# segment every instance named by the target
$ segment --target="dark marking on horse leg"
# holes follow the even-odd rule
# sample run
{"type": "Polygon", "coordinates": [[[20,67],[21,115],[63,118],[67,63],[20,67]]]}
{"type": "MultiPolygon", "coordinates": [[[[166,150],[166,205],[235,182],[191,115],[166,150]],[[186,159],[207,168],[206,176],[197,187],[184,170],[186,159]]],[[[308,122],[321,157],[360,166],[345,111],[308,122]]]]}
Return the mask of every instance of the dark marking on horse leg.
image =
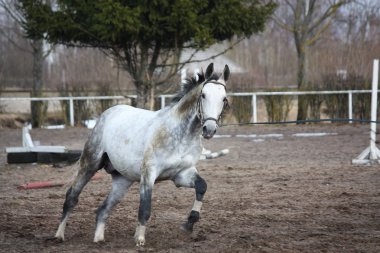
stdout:
{"type": "Polygon", "coordinates": [[[199,221],[200,217],[200,215],[198,211],[196,211],[192,210],[189,215],[188,218],[187,222],[182,225],[182,227],[185,231],[190,232],[194,231],[193,230],[193,227],[195,223],[199,221]]]}
{"type": "Polygon", "coordinates": [[[194,181],[194,185],[196,193],[196,199],[194,203],[193,209],[190,213],[187,221],[182,227],[185,231],[192,232],[194,224],[199,221],[200,217],[200,210],[202,203],[203,197],[207,190],[207,184],[205,180],[198,175],[197,174],[194,181]]]}
{"type": "Polygon", "coordinates": [[[80,162],[80,168],[76,177],[73,182],[71,186],[66,193],[66,197],[63,206],[61,221],[55,236],[57,238],[60,240],[64,240],[64,234],[67,221],[70,214],[76,205],[77,205],[79,196],[85,186],[90,180],[95,173],[104,166],[104,163],[102,157],[99,159],[94,159],[94,154],[89,148],[85,146],[84,152],[82,154],[80,162]]]}
{"type": "Polygon", "coordinates": [[[60,224],[56,233],[55,237],[60,240],[64,240],[64,234],[67,221],[70,214],[78,202],[78,199],[80,194],[84,187],[95,173],[97,171],[91,171],[85,168],[83,168],[79,171],[78,175],[75,180],[71,187],[70,187],[66,193],[66,197],[64,202],[62,215],[60,224]]]}
{"type": "Polygon", "coordinates": [[[207,189],[207,184],[205,180],[198,175],[197,174],[195,181],[194,180],[196,195],[196,200],[198,201],[202,201],[205,193],[206,193],[207,189]]]}
{"type": "Polygon", "coordinates": [[[151,213],[151,207],[152,193],[153,183],[147,182],[147,180],[143,179],[140,184],[140,203],[138,215],[138,219],[139,223],[137,227],[136,228],[135,237],[134,235],[135,241],[137,246],[143,246],[145,243],[145,236],[146,224],[150,217],[151,213]]]}
{"type": "Polygon", "coordinates": [[[140,203],[138,215],[138,220],[141,225],[145,225],[146,223],[149,219],[151,214],[151,206],[152,192],[152,188],[147,186],[146,186],[142,188],[146,188],[140,192],[140,203]]]}
{"type": "Polygon", "coordinates": [[[63,207],[63,211],[61,219],[62,222],[66,217],[69,211],[74,208],[78,201],[78,197],[72,196],[73,189],[71,186],[67,191],[65,201],[63,207]]]}
{"type": "Polygon", "coordinates": [[[76,205],[78,203],[78,199],[80,194],[84,187],[95,173],[96,172],[88,171],[88,170],[83,174],[79,174],[77,178],[75,179],[75,183],[70,187],[66,193],[66,198],[63,207],[63,211],[61,221],[64,220],[76,205]]]}

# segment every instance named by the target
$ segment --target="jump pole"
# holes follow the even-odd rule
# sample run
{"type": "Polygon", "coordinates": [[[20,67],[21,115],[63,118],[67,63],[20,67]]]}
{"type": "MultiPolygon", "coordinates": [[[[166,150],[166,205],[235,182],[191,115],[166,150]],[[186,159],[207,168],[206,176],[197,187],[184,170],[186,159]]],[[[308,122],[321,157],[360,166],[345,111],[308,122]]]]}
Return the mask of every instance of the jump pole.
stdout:
{"type": "Polygon", "coordinates": [[[375,58],[373,65],[372,89],[371,100],[371,112],[370,135],[370,146],[365,149],[357,158],[352,160],[352,164],[368,164],[379,163],[380,154],[380,150],[376,147],[376,132],[377,110],[377,100],[378,90],[379,64],[379,60],[375,58]]]}

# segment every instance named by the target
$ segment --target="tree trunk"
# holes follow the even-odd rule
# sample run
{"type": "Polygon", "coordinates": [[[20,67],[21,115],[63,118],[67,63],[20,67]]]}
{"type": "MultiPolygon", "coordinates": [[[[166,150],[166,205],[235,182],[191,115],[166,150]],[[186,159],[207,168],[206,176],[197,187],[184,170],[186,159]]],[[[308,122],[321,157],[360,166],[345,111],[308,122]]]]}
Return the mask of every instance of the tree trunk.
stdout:
{"type": "Polygon", "coordinates": [[[136,96],[137,94],[136,103],[136,107],[145,109],[149,109],[150,86],[150,82],[148,76],[148,67],[149,51],[148,46],[144,45],[141,45],[140,50],[140,60],[137,68],[135,72],[134,79],[135,77],[136,96]]]}
{"type": "MultiPolygon", "coordinates": [[[[126,70],[134,79],[134,83],[136,90],[136,95],[137,97],[134,106],[145,109],[154,110],[155,108],[155,98],[156,86],[154,80],[154,72],[157,67],[157,62],[159,59],[161,52],[161,41],[157,40],[154,44],[155,44],[153,48],[151,48],[151,45],[142,43],[138,45],[134,45],[134,50],[129,50],[127,47],[124,51],[124,58],[126,70]]],[[[116,55],[119,55],[118,52],[116,52],[116,55]]]]}
{"type": "MultiPolygon", "coordinates": [[[[43,64],[44,59],[43,56],[43,39],[37,39],[32,41],[33,55],[33,68],[32,72],[33,80],[32,86],[31,97],[42,97],[43,80],[42,82],[43,64]]],[[[46,104],[42,101],[31,101],[31,122],[33,128],[41,126],[46,115],[46,104]]]]}
{"type": "Polygon", "coordinates": [[[146,108],[146,106],[148,98],[148,88],[145,82],[141,81],[135,81],[136,93],[137,96],[136,101],[136,107],[139,108],[146,108]]]}
{"type": "Polygon", "coordinates": [[[136,100],[136,107],[150,110],[154,110],[155,104],[155,90],[153,85],[152,85],[147,81],[143,81],[141,82],[135,82],[136,92],[137,97],[136,100]]]}
{"type": "MultiPolygon", "coordinates": [[[[303,90],[305,87],[305,80],[306,60],[307,55],[306,52],[306,42],[300,40],[297,44],[297,84],[298,90],[303,90]]],[[[297,120],[305,120],[307,117],[307,100],[305,96],[304,95],[300,95],[299,97],[298,95],[298,107],[297,120]]]]}
{"type": "Polygon", "coordinates": [[[148,89],[149,95],[148,103],[149,105],[149,110],[154,110],[155,108],[155,90],[156,92],[155,86],[153,82],[151,82],[148,89]]]}

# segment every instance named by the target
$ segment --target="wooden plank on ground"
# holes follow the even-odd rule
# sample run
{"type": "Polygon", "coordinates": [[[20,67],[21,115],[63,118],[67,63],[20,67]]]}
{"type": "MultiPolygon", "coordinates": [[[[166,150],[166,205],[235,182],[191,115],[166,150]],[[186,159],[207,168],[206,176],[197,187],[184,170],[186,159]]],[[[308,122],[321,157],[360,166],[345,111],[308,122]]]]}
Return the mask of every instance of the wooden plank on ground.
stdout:
{"type": "Polygon", "coordinates": [[[11,152],[7,153],[7,163],[9,164],[28,163],[61,163],[59,162],[73,163],[79,160],[81,155],[81,151],[79,150],[70,150],[64,153],[48,152],[11,152]]]}
{"type": "Polygon", "coordinates": [[[67,151],[65,147],[66,146],[36,146],[32,147],[7,147],[6,150],[7,153],[17,153],[22,152],[20,153],[31,152],[47,152],[60,153],[64,153],[67,151]]]}

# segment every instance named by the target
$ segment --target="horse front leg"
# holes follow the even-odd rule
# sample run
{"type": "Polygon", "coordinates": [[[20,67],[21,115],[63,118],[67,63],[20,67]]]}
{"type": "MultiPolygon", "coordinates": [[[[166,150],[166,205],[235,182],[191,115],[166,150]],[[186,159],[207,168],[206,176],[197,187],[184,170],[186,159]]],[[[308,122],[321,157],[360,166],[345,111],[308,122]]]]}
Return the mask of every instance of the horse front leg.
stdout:
{"type": "Polygon", "coordinates": [[[136,245],[137,246],[143,246],[145,243],[145,238],[146,224],[150,217],[151,213],[152,190],[154,184],[154,180],[150,179],[147,175],[143,175],[141,178],[140,185],[140,202],[138,216],[138,221],[139,223],[136,229],[134,237],[136,245]]]}
{"type": "Polygon", "coordinates": [[[203,197],[207,190],[207,184],[205,180],[198,174],[195,168],[190,169],[182,173],[178,174],[174,180],[175,185],[178,187],[186,187],[195,188],[195,199],[192,208],[188,217],[187,222],[182,225],[182,229],[188,232],[192,232],[194,224],[199,221],[200,217],[200,212],[202,205],[203,197]]]}
{"type": "Polygon", "coordinates": [[[186,223],[184,223],[182,227],[185,231],[192,232],[194,224],[199,221],[200,216],[200,212],[204,195],[207,189],[207,185],[206,181],[197,174],[194,181],[194,186],[196,194],[196,197],[194,201],[192,209],[188,217],[188,219],[186,223]]]}

